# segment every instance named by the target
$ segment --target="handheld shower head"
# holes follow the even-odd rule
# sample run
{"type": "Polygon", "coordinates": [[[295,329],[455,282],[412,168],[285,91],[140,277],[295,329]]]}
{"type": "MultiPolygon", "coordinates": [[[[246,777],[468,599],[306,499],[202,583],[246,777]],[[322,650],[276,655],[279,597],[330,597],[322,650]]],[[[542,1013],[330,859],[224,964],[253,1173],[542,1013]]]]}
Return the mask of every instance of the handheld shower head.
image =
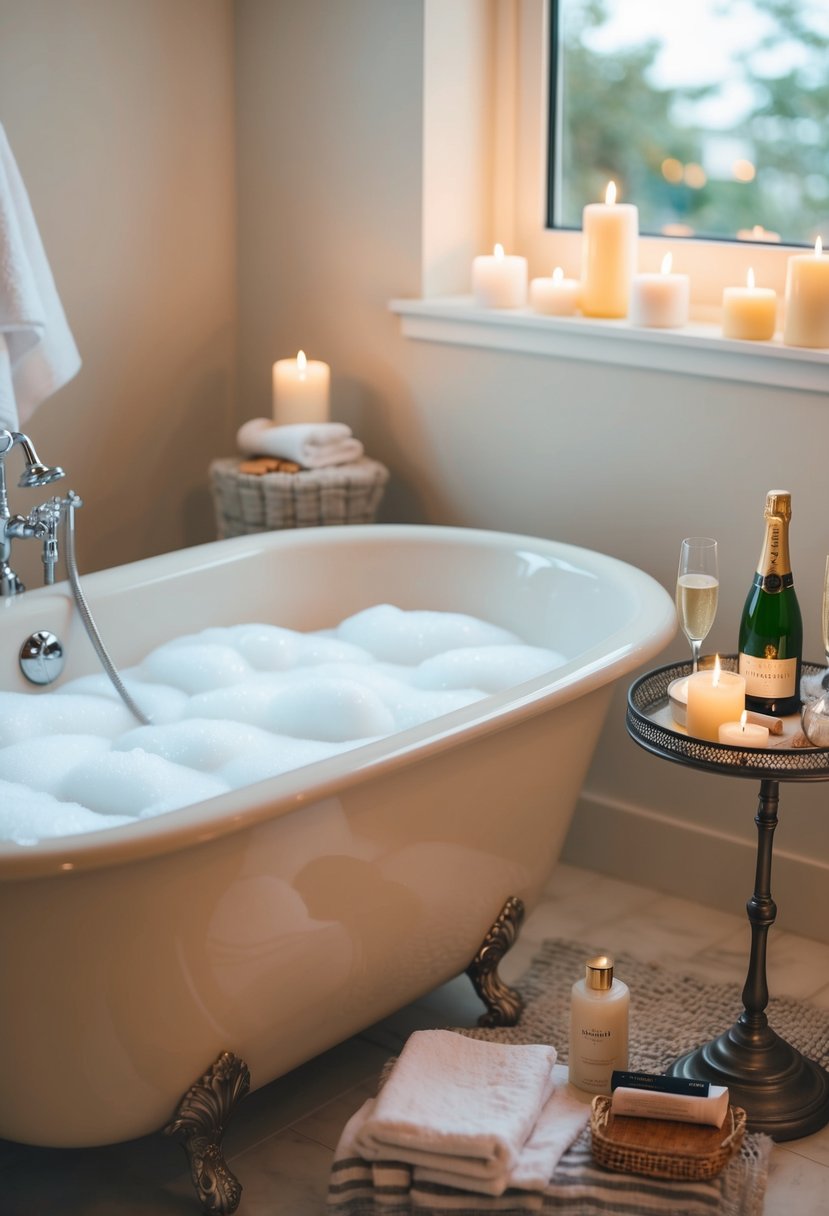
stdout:
{"type": "Polygon", "coordinates": [[[17,432],[12,432],[12,444],[18,443],[23,450],[26,466],[17,485],[22,488],[34,488],[44,486],[66,475],[60,466],[45,466],[40,460],[30,439],[24,434],[17,432]]]}

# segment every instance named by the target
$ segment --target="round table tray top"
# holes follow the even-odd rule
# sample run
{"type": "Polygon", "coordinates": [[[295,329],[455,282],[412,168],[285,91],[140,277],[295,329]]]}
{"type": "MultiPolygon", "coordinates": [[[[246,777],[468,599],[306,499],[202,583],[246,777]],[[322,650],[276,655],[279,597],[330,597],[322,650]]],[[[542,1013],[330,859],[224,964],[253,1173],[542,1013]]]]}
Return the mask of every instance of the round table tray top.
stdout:
{"type": "MultiPolygon", "coordinates": [[[[629,688],[626,724],[629,734],[646,750],[679,763],[736,776],[791,780],[814,780],[829,779],[829,748],[789,746],[791,739],[800,729],[799,714],[784,719],[784,735],[777,744],[771,736],[768,748],[743,748],[701,740],[689,735],[685,729],[675,724],[671,715],[667,690],[672,681],[692,673],[691,661],[660,667],[637,679],[629,688]]],[[[737,671],[737,656],[720,656],[723,670],[737,671]]],[[[825,666],[803,662],[803,675],[816,675],[825,670],[825,666]]]]}

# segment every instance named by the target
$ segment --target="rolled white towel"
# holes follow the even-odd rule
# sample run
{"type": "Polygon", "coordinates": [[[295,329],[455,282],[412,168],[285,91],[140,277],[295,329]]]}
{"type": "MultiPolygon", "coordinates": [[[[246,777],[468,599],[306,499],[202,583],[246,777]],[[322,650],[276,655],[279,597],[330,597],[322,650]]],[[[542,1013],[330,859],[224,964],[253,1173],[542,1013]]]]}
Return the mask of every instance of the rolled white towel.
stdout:
{"type": "Polygon", "coordinates": [[[364,450],[362,443],[354,437],[350,428],[342,423],[317,423],[277,425],[267,418],[255,418],[244,424],[237,433],[237,447],[242,454],[251,456],[264,455],[293,461],[308,469],[355,462],[363,456],[364,450]]]}
{"type": "Polygon", "coordinates": [[[434,1177],[452,1177],[452,1185],[498,1195],[505,1189],[529,1136],[553,1091],[554,1047],[541,1045],[509,1045],[471,1039],[450,1031],[430,1030],[413,1032],[378,1096],[364,1110],[364,1120],[355,1135],[357,1151],[367,1160],[396,1160],[430,1171],[434,1177]]]}

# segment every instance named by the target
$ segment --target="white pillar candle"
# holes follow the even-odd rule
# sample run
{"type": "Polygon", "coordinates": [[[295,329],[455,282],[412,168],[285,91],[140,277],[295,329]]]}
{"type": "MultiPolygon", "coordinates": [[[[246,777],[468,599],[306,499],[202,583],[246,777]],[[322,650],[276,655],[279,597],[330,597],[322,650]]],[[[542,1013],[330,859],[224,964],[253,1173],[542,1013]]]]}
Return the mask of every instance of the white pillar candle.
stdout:
{"type": "Polygon", "coordinates": [[[579,281],[571,278],[565,278],[562,267],[556,267],[550,277],[534,278],[530,284],[530,304],[534,311],[548,315],[573,315],[579,307],[581,285],[579,281]]]}
{"type": "Polygon", "coordinates": [[[719,726],[718,735],[718,743],[739,747],[763,748],[768,745],[769,729],[763,725],[747,723],[747,714],[744,710],[739,721],[727,722],[719,726]]]}
{"type": "Polygon", "coordinates": [[[777,322],[777,294],[772,288],[757,288],[753,269],[748,269],[746,287],[724,288],[722,300],[722,332],[725,337],[747,340],[768,340],[773,337],[777,322]]]}
{"type": "Polygon", "coordinates": [[[688,322],[690,298],[690,280],[688,275],[672,273],[672,254],[668,252],[663,259],[660,273],[642,273],[634,276],[631,285],[630,306],[629,313],[631,322],[636,325],[648,327],[682,327],[688,322]]]}
{"type": "Polygon", "coordinates": [[[638,232],[638,208],[633,204],[617,204],[615,183],[610,182],[607,188],[605,204],[588,204],[583,210],[581,310],[587,316],[614,318],[627,316],[631,283],[636,267],[638,232]]]}
{"type": "Polygon", "coordinates": [[[787,268],[783,340],[785,344],[793,346],[823,348],[829,347],[829,257],[823,255],[821,240],[818,236],[813,254],[796,255],[789,258],[787,268]]]}
{"type": "Polygon", "coordinates": [[[505,255],[503,245],[495,244],[493,255],[481,255],[474,258],[472,268],[472,288],[477,303],[482,307],[497,308],[515,308],[525,306],[527,299],[527,284],[528,274],[527,259],[517,255],[505,255]]]}
{"type": "Polygon", "coordinates": [[[745,679],[739,674],[721,670],[718,655],[713,669],[694,673],[688,677],[686,727],[688,734],[695,738],[715,742],[719,742],[719,728],[723,723],[738,721],[745,707],[745,679]]]}
{"type": "Polygon", "coordinates": [[[297,357],[278,360],[273,366],[273,421],[280,426],[300,423],[317,423],[329,421],[330,366],[326,363],[318,360],[307,360],[304,352],[300,350],[297,357]]]}

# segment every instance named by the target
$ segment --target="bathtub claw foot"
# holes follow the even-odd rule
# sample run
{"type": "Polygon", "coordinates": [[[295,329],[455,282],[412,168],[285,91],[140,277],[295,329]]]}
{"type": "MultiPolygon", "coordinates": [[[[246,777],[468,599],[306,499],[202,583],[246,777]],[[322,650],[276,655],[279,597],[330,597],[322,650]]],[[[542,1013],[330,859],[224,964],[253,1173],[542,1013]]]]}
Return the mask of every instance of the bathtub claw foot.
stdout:
{"type": "Polygon", "coordinates": [[[487,1007],[486,1012],[479,1017],[478,1024],[484,1027],[513,1026],[520,1020],[524,1005],[523,999],[515,989],[511,988],[499,977],[497,969],[501,961],[516,939],[524,918],[525,908],[522,900],[511,895],[507,900],[477,953],[466,971],[479,997],[487,1007]]]}
{"type": "Polygon", "coordinates": [[[227,1121],[238,1103],[250,1089],[250,1072],[244,1061],[229,1052],[223,1052],[203,1077],[190,1088],[180,1101],[173,1119],[164,1129],[165,1134],[174,1136],[182,1142],[190,1164],[192,1180],[204,1212],[212,1216],[222,1216],[236,1212],[243,1188],[224,1160],[221,1143],[227,1121]]]}

